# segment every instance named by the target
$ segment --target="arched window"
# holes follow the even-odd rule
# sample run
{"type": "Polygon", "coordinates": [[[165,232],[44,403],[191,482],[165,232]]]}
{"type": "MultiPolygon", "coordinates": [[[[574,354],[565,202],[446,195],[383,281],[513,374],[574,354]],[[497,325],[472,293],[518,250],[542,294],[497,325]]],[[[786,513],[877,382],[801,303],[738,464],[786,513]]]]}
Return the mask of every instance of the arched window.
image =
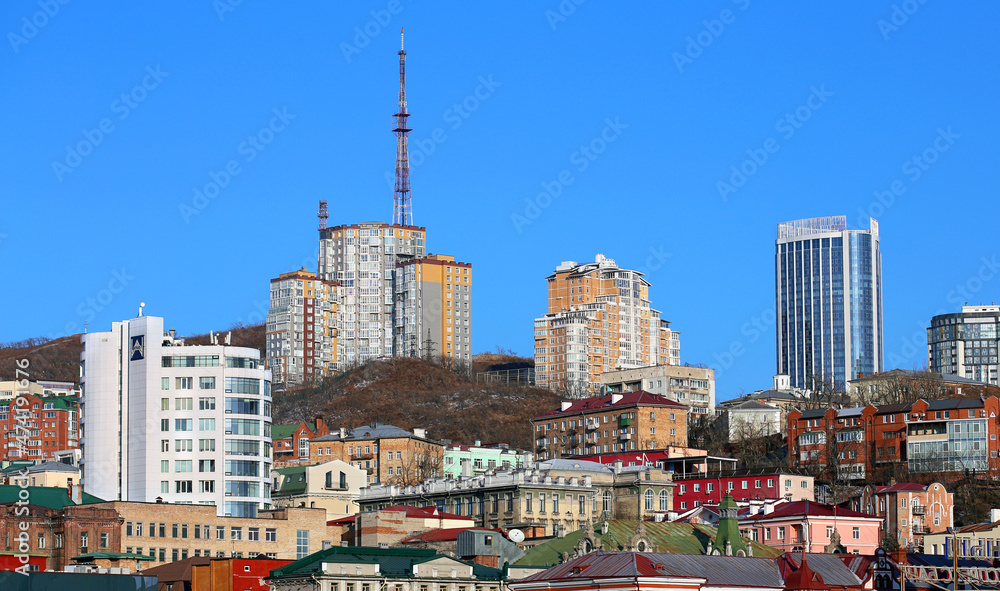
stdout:
{"type": "Polygon", "coordinates": [[[669,496],[666,490],[662,490],[659,494],[659,511],[669,511],[669,496]]]}
{"type": "Polygon", "coordinates": [[[603,494],[603,511],[610,512],[612,503],[612,493],[607,490],[603,494]]]}
{"type": "Polygon", "coordinates": [[[654,494],[652,490],[647,489],[644,494],[644,500],[645,510],[652,511],[653,509],[654,494]]]}

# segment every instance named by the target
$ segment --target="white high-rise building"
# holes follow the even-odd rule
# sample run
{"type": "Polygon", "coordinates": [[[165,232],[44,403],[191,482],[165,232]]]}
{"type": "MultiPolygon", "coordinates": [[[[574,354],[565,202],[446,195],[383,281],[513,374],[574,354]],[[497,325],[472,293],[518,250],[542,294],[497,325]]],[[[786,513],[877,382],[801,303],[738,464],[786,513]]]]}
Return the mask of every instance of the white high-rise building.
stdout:
{"type": "Polygon", "coordinates": [[[270,506],[271,426],[271,374],[260,365],[260,354],[256,349],[223,345],[188,345],[163,328],[162,317],[143,316],[112,324],[111,331],[84,333],[81,357],[81,480],[86,491],[104,500],[117,500],[215,505],[219,516],[251,516],[270,506]]]}
{"type": "Polygon", "coordinates": [[[426,231],[423,227],[392,225],[380,221],[321,229],[317,274],[320,279],[340,283],[340,301],[336,319],[338,353],[337,358],[339,366],[344,367],[374,359],[399,355],[409,355],[410,351],[395,350],[393,334],[395,291],[394,285],[397,275],[397,263],[426,257],[426,231]]]}

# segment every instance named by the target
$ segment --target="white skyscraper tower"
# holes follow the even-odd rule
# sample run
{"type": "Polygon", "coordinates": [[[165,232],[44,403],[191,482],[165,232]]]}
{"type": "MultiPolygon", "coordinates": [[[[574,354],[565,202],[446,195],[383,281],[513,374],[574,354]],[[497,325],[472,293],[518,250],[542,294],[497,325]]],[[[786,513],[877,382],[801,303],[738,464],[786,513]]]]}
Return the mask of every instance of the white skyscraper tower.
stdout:
{"type": "Polygon", "coordinates": [[[141,316],[113,324],[109,332],[90,332],[82,336],[81,371],[81,413],[82,483],[86,491],[104,500],[118,500],[216,505],[219,515],[254,516],[259,509],[270,508],[271,422],[270,372],[261,368],[259,350],[217,344],[190,346],[163,329],[163,318],[141,316]]]}

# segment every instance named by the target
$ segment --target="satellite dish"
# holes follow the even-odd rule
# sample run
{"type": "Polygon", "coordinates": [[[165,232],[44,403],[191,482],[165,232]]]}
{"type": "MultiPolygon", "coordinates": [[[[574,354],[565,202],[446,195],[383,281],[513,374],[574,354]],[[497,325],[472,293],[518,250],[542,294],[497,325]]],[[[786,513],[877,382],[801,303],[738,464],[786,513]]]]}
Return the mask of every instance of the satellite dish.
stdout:
{"type": "Polygon", "coordinates": [[[508,536],[509,540],[516,544],[523,542],[526,538],[522,530],[517,529],[513,529],[508,532],[508,536]]]}

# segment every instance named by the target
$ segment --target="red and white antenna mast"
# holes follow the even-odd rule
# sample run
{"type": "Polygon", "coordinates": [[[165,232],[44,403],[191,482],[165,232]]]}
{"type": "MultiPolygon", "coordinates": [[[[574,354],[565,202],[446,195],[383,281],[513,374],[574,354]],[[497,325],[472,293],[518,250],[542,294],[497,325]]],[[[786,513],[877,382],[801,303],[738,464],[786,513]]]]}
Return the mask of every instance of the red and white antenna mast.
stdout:
{"type": "Polygon", "coordinates": [[[403,30],[401,27],[401,48],[398,53],[400,65],[400,78],[399,103],[398,112],[394,116],[397,124],[393,130],[397,138],[396,168],[394,192],[393,224],[400,225],[412,225],[408,152],[408,134],[411,130],[407,125],[408,114],[406,105],[405,84],[405,59],[406,53],[403,47],[403,30]]]}

